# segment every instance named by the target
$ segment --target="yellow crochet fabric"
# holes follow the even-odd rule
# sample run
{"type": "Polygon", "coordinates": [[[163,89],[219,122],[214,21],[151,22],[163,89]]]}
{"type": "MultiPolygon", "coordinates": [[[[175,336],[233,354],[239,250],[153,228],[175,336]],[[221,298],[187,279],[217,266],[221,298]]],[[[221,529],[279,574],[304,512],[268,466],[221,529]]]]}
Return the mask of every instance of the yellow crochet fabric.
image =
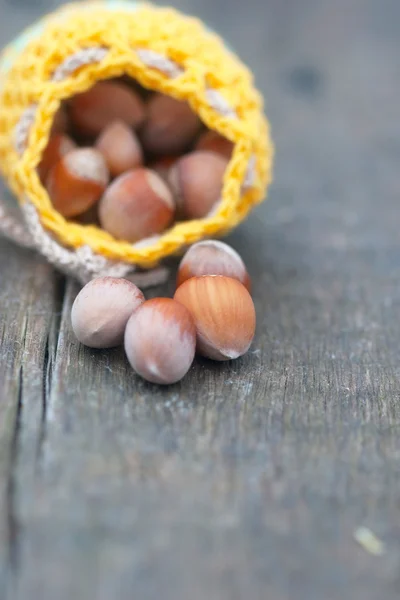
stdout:
{"type": "Polygon", "coordinates": [[[263,199],[270,181],[273,152],[268,123],[263,114],[263,100],[254,87],[251,73],[214,33],[210,32],[199,20],[182,15],[174,9],[114,0],[67,5],[34,26],[3,52],[0,58],[0,167],[9,185],[21,203],[29,202],[37,209],[42,227],[64,246],[76,249],[85,245],[103,257],[148,268],[153,266],[166,256],[179,251],[202,238],[219,236],[226,233],[243,220],[251,208],[263,199]],[[36,170],[48,140],[53,118],[62,101],[89,88],[99,80],[117,77],[124,74],[131,76],[143,86],[187,101],[208,127],[219,132],[235,144],[234,153],[225,176],[222,199],[215,214],[204,219],[177,224],[149,244],[134,245],[116,240],[103,230],[67,221],[54,210],[47,193],[40,183],[36,170]]]}

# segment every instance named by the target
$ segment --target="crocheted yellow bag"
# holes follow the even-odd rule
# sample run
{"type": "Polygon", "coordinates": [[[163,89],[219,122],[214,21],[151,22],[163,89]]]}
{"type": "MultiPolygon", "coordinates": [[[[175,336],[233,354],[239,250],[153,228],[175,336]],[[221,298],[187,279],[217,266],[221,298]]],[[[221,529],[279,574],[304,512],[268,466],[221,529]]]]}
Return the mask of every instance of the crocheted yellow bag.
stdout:
{"type": "Polygon", "coordinates": [[[84,281],[101,274],[126,276],[137,268],[152,269],[164,258],[203,238],[222,236],[244,219],[250,209],[264,198],[270,180],[273,151],[261,96],[254,87],[251,73],[217,36],[196,19],[185,16],[173,9],[122,0],[102,0],[66,5],[27,30],[0,55],[0,168],[9,187],[18,198],[23,213],[23,230],[0,210],[3,230],[18,241],[36,248],[54,265],[84,281]],[[235,144],[233,155],[226,173],[221,200],[213,214],[204,219],[176,224],[162,235],[134,244],[118,241],[100,228],[67,221],[53,208],[47,193],[40,183],[36,170],[48,141],[53,118],[63,100],[86,90],[99,80],[117,77],[128,74],[146,88],[159,91],[188,102],[208,128],[218,131],[235,144]]]}

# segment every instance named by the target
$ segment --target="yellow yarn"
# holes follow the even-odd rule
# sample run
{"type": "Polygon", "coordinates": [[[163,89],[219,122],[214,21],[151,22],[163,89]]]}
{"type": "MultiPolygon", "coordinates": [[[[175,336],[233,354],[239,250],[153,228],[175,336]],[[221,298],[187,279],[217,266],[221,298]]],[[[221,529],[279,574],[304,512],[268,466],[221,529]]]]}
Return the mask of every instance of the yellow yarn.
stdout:
{"type": "Polygon", "coordinates": [[[170,8],[158,8],[143,3],[136,7],[122,1],[92,2],[68,5],[45,19],[28,34],[29,42],[18,53],[12,46],[5,51],[0,59],[0,167],[9,185],[21,203],[29,201],[37,208],[42,225],[63,245],[74,249],[86,244],[95,252],[107,258],[150,267],[166,256],[179,251],[202,238],[224,235],[244,219],[251,208],[263,199],[271,178],[273,152],[268,123],[263,114],[263,100],[254,87],[251,73],[214,33],[210,32],[199,20],[185,16],[170,8]],[[91,87],[97,81],[124,75],[129,75],[145,87],[165,93],[182,100],[186,100],[207,126],[225,136],[235,144],[234,153],[225,176],[222,201],[215,215],[204,219],[176,224],[151,245],[141,248],[125,242],[118,241],[101,229],[67,221],[53,208],[47,192],[40,183],[36,170],[48,141],[53,118],[62,101],[91,87]],[[100,62],[79,67],[62,81],[51,80],[55,71],[67,58],[86,48],[107,48],[109,53],[100,62]],[[182,70],[182,74],[174,78],[144,64],[137,53],[139,49],[149,49],[176,63],[182,70]],[[19,155],[15,146],[15,131],[26,109],[37,104],[34,123],[30,129],[25,150],[19,155]],[[215,89],[236,113],[237,117],[225,116],[209,104],[208,88],[215,89]],[[252,155],[255,161],[255,179],[250,187],[241,191],[247,168],[252,155]]]}

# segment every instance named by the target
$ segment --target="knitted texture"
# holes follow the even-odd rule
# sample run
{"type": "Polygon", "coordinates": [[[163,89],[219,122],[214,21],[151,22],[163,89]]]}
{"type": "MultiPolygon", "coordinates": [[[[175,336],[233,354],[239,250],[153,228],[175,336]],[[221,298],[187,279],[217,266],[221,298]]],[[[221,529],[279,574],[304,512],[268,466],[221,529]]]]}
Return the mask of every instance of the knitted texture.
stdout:
{"type": "MultiPolygon", "coordinates": [[[[131,267],[151,268],[168,255],[180,252],[201,238],[221,236],[234,228],[265,195],[271,176],[273,152],[268,123],[263,113],[263,99],[254,87],[251,73],[217,36],[196,19],[185,16],[173,9],[116,0],[67,5],[32,27],[6,49],[0,57],[0,168],[8,185],[20,202],[28,239],[49,260],[65,271],[77,274],[84,281],[102,270],[127,274],[131,267]],[[127,75],[135,79],[143,86],[188,102],[207,127],[220,133],[234,143],[234,151],[226,173],[220,202],[207,218],[176,224],[163,234],[135,244],[119,241],[99,228],[68,221],[55,210],[37,175],[37,167],[48,141],[54,116],[63,101],[92,87],[97,81],[122,76],[127,75]],[[94,268],[87,270],[88,259],[94,268]]],[[[16,241],[21,242],[21,231],[17,232],[16,241]]]]}

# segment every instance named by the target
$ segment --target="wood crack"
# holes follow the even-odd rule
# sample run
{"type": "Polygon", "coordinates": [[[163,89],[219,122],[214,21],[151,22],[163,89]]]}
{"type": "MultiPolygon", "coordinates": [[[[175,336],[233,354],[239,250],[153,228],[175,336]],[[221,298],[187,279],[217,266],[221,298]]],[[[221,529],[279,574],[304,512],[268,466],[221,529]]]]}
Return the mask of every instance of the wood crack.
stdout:
{"type": "Polygon", "coordinates": [[[18,379],[18,390],[17,409],[12,439],[11,442],[10,465],[6,491],[7,528],[8,536],[8,562],[11,573],[15,573],[18,567],[19,561],[19,548],[18,543],[20,535],[20,526],[17,515],[16,502],[15,468],[18,456],[18,447],[21,424],[21,420],[23,393],[23,366],[21,365],[19,370],[18,379]]]}
{"type": "Polygon", "coordinates": [[[37,459],[39,463],[42,456],[44,442],[46,438],[47,412],[52,389],[54,365],[56,364],[59,341],[66,285],[66,278],[56,273],[55,289],[54,292],[54,311],[46,342],[43,363],[43,380],[42,403],[41,425],[40,429],[38,446],[37,459]]]}

